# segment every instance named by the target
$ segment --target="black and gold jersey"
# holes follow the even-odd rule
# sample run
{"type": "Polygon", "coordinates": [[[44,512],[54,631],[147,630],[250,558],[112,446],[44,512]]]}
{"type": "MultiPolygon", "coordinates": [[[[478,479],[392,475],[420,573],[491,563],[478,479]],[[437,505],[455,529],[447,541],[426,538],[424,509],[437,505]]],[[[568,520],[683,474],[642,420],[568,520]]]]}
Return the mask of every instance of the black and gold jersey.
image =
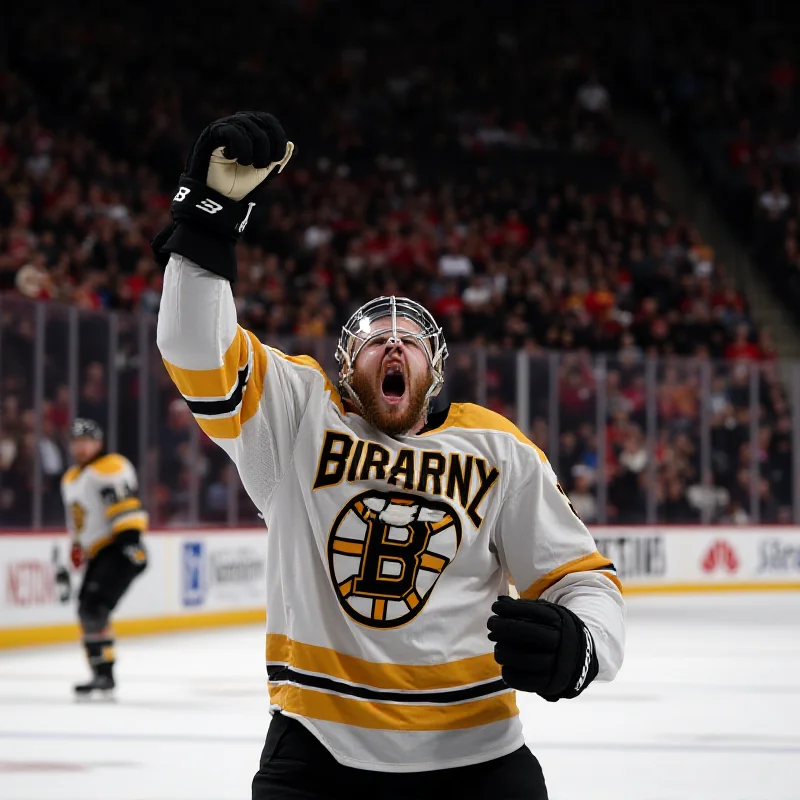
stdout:
{"type": "Polygon", "coordinates": [[[124,530],[146,531],[148,523],[148,516],[137,495],[138,489],[136,472],[132,464],[124,457],[118,454],[104,454],[81,468],[73,466],[64,475],[61,482],[61,490],[68,530],[91,558],[124,530]]]}
{"type": "Polygon", "coordinates": [[[172,256],[166,272],[158,326],[158,343],[169,373],[202,427],[233,459],[250,496],[267,523],[267,661],[272,707],[301,720],[344,765],[376,770],[417,771],[476,763],[512,752],[524,743],[514,693],[502,680],[485,627],[494,599],[509,591],[509,577],[523,596],[564,603],[583,619],[595,636],[601,679],[612,679],[623,659],[624,607],[614,567],[596,548],[592,536],[574,512],[543,452],[506,419],[474,404],[454,404],[419,435],[388,437],[345,409],[336,390],[317,363],[306,357],[290,357],[265,345],[238,325],[230,284],[180,256],[172,256]]]}

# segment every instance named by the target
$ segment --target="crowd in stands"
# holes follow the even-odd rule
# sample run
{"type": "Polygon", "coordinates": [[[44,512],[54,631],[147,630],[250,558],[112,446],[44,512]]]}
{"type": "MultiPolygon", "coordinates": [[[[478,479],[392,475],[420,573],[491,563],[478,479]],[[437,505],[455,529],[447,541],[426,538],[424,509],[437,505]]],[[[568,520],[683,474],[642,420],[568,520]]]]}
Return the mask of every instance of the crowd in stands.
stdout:
{"type": "MultiPolygon", "coordinates": [[[[630,91],[614,72],[596,74],[604,24],[572,26],[568,8],[541,15],[497,9],[488,14],[453,3],[438,3],[429,14],[401,14],[393,3],[276,2],[269,25],[244,30],[236,13],[218,21],[212,36],[187,17],[179,33],[153,32],[148,3],[89,19],[47,3],[33,24],[13,20],[5,31],[10,59],[0,71],[0,311],[5,317],[0,375],[0,519],[27,525],[36,427],[33,405],[34,323],[17,297],[68,303],[102,328],[103,311],[156,313],[162,279],[148,242],[169,219],[170,194],[193,136],[211,119],[257,103],[279,115],[298,149],[291,166],[272,185],[266,208],[252,218],[239,252],[239,277],[235,291],[241,322],[266,340],[311,342],[338,334],[340,324],[366,299],[381,294],[407,294],[427,305],[443,326],[453,352],[447,399],[480,400],[515,419],[515,359],[495,355],[522,348],[532,363],[530,420],[516,420],[544,447],[557,453],[561,480],[588,523],[598,516],[598,476],[607,476],[605,518],[610,522],[644,522],[649,489],[655,493],[659,519],[672,522],[748,519],[750,458],[780,474],[765,474],[760,518],[776,522],[792,512],[788,412],[768,330],[756,329],[742,294],[694,225],[669,205],[652,162],[622,136],[614,119],[615,92],[630,91]],[[658,356],[656,448],[647,451],[646,357],[658,356]],[[700,430],[703,380],[714,390],[710,396],[710,473],[703,474],[700,430]],[[750,447],[750,364],[758,364],[760,435],[755,456],[750,447]],[[598,470],[597,402],[604,395],[607,408],[604,469],[598,470]],[[559,400],[559,425],[549,418],[545,386],[556,380],[559,400]],[[476,364],[477,347],[490,354],[484,376],[476,364]],[[554,375],[547,355],[553,351],[565,352],[554,375]],[[605,374],[594,368],[597,356],[609,356],[605,374]]],[[[150,363],[147,401],[153,411],[151,501],[157,523],[186,522],[192,490],[200,491],[199,514],[218,521],[227,515],[225,458],[206,442],[195,443],[192,423],[151,352],[137,353],[150,363]]],[[[133,419],[141,397],[135,358],[112,363],[87,321],[78,412],[125,417],[129,455],[137,456],[133,419]],[[105,388],[110,370],[117,370],[125,401],[110,411],[105,388]]],[[[51,488],[65,461],[67,383],[64,319],[48,327],[46,407],[40,427],[50,445],[38,457],[51,488]]],[[[60,513],[55,499],[44,517],[54,523],[60,513]]],[[[778,199],[769,213],[795,213],[778,199]]]]}
{"type": "Polygon", "coordinates": [[[637,98],[653,108],[667,126],[696,171],[699,185],[710,192],[751,251],[753,260],[773,284],[776,294],[800,321],[800,237],[800,77],[795,45],[798,27],[790,8],[774,5],[767,11],[757,3],[724,4],[714,1],[692,9],[693,25],[685,25],[685,8],[662,4],[656,17],[659,34],[650,41],[650,81],[637,86],[637,98]]]}

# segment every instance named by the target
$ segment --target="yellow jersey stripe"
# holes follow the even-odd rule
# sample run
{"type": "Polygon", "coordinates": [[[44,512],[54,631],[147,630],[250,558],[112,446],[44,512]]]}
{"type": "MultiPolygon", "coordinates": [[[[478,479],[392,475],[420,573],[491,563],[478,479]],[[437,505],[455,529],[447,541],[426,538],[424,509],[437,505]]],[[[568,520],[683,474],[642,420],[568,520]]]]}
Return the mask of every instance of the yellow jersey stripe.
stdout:
{"type": "Polygon", "coordinates": [[[247,334],[241,326],[237,326],[237,331],[231,344],[223,355],[223,363],[218,367],[211,369],[194,370],[182,368],[163,360],[167,371],[181,394],[185,397],[196,399],[226,397],[236,385],[239,370],[247,364],[248,358],[247,334]]]}
{"type": "Polygon", "coordinates": [[[241,403],[236,411],[227,415],[202,416],[197,413],[195,417],[200,427],[209,437],[217,439],[235,439],[241,434],[241,426],[256,414],[263,392],[265,374],[267,369],[267,357],[264,347],[253,334],[239,327],[233,342],[224,355],[222,366],[214,370],[192,370],[184,369],[165,361],[167,371],[182,395],[194,401],[201,401],[205,398],[212,400],[228,396],[236,389],[239,373],[247,364],[252,352],[252,367],[247,382],[242,388],[241,403]]]}
{"type": "MultiPolygon", "coordinates": [[[[551,587],[566,575],[584,571],[601,570],[605,567],[613,567],[612,562],[596,551],[595,552],[564,564],[535,581],[532,585],[520,593],[521,599],[538,599],[544,591],[551,587]]],[[[603,572],[621,591],[622,589],[619,579],[611,572],[603,572]]]]}
{"type": "Polygon", "coordinates": [[[108,507],[105,512],[106,518],[111,518],[125,512],[141,508],[141,503],[139,499],[135,497],[131,497],[113,504],[108,507]]]}
{"type": "Polygon", "coordinates": [[[118,454],[108,454],[90,463],[87,468],[92,469],[101,474],[106,475],[113,475],[122,471],[125,467],[126,463],[126,459],[122,456],[118,454]]]}
{"type": "Polygon", "coordinates": [[[197,417],[195,418],[201,428],[209,437],[220,439],[235,439],[241,434],[241,422],[240,418],[237,414],[236,416],[225,418],[213,418],[209,419],[197,417]]]}
{"type": "Polygon", "coordinates": [[[518,427],[501,415],[480,406],[469,403],[452,403],[446,421],[439,427],[420,434],[420,438],[440,433],[449,428],[495,431],[511,434],[521,443],[533,448],[542,462],[547,464],[547,458],[544,452],[522,433],[518,427]]]}
{"type": "Polygon", "coordinates": [[[343,654],[328,648],[294,641],[281,634],[268,634],[266,644],[266,662],[290,664],[293,668],[375,688],[402,691],[418,691],[457,688],[498,678],[502,673],[492,653],[456,660],[450,663],[427,665],[408,665],[374,662],[343,654]]]}
{"type": "Polygon", "coordinates": [[[112,524],[112,534],[115,535],[125,530],[135,530],[143,532],[147,529],[148,521],[148,515],[144,512],[134,512],[123,515],[112,524]]]}
{"type": "Polygon", "coordinates": [[[90,560],[92,558],[104,548],[113,542],[114,537],[113,534],[102,538],[96,541],[88,548],[87,555],[90,560]]]}
{"type": "Polygon", "coordinates": [[[362,700],[286,684],[280,685],[270,684],[270,701],[286,712],[304,717],[370,729],[409,731],[440,731],[473,728],[511,718],[519,714],[514,693],[510,691],[491,697],[462,703],[437,705],[389,703],[362,700]]]}
{"type": "Polygon", "coordinates": [[[66,485],[72,482],[80,475],[81,469],[77,466],[71,466],[62,477],[62,484],[66,485]]]}

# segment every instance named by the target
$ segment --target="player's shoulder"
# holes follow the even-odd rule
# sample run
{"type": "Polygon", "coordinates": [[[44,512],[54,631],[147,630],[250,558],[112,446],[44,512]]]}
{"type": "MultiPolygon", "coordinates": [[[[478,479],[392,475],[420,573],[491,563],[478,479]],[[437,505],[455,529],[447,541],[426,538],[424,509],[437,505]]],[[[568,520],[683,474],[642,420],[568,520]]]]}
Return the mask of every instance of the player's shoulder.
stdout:
{"type": "Polygon", "coordinates": [[[343,407],[340,393],[318,361],[307,355],[288,355],[273,347],[265,346],[268,354],[278,358],[292,365],[301,371],[305,371],[311,374],[315,374],[322,383],[325,392],[329,393],[331,401],[343,412],[343,407]]]}
{"type": "Polygon", "coordinates": [[[446,418],[443,424],[433,432],[442,431],[446,429],[461,429],[467,431],[480,432],[507,437],[512,437],[516,444],[524,449],[534,452],[543,463],[547,462],[546,454],[535,444],[513,423],[505,417],[498,413],[479,405],[471,403],[453,403],[450,407],[446,418]]]}
{"type": "Polygon", "coordinates": [[[74,465],[67,469],[67,470],[62,477],[61,482],[62,488],[74,482],[78,477],[81,471],[77,465],[74,465]]]}
{"type": "Polygon", "coordinates": [[[89,464],[87,468],[97,475],[105,477],[112,477],[118,475],[126,474],[133,470],[133,466],[129,460],[120,454],[116,453],[109,453],[101,456],[97,459],[89,464]]]}

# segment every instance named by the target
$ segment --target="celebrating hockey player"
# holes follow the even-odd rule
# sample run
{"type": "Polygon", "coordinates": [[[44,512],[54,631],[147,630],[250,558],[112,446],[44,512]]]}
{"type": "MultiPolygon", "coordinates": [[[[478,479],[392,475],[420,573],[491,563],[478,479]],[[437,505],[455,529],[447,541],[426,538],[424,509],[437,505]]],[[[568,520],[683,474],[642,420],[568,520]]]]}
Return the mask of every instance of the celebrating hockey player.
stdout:
{"type": "Polygon", "coordinates": [[[115,662],[113,634],[109,616],[133,581],[146,568],[147,558],[141,538],[149,520],[138,498],[136,473],[130,462],[119,454],[106,454],[103,449],[103,432],[95,421],[78,418],[72,425],[71,452],[76,463],[62,477],[61,488],[68,529],[72,537],[71,562],[76,569],[86,566],[78,598],[78,613],[85,651],[92,670],[92,679],[73,688],[78,696],[90,696],[94,693],[105,694],[114,689],[113,667],[115,662]]]}
{"type": "Polygon", "coordinates": [[[294,151],[277,119],[264,113],[239,113],[211,124],[196,141],[172,204],[173,224],[154,239],[154,250],[168,260],[158,323],[158,343],[168,371],[203,430],[229,454],[267,524],[267,666],[273,715],[253,789],[253,799],[370,797],[378,799],[456,796],[478,800],[539,799],[548,796],[539,763],[524,743],[514,690],[535,693],[550,701],[578,697],[595,679],[612,680],[623,659],[624,606],[613,564],[597,552],[592,537],[573,510],[544,454],[505,418],[473,404],[456,404],[430,414],[430,402],[442,388],[447,347],[441,329],[428,311],[413,300],[390,297],[367,302],[343,328],[336,355],[340,366],[338,389],[312,358],[287,356],[238,326],[231,285],[237,280],[235,246],[258,201],[259,184],[284,168],[294,151]],[[520,592],[520,599],[509,598],[509,575],[520,592]]]}

